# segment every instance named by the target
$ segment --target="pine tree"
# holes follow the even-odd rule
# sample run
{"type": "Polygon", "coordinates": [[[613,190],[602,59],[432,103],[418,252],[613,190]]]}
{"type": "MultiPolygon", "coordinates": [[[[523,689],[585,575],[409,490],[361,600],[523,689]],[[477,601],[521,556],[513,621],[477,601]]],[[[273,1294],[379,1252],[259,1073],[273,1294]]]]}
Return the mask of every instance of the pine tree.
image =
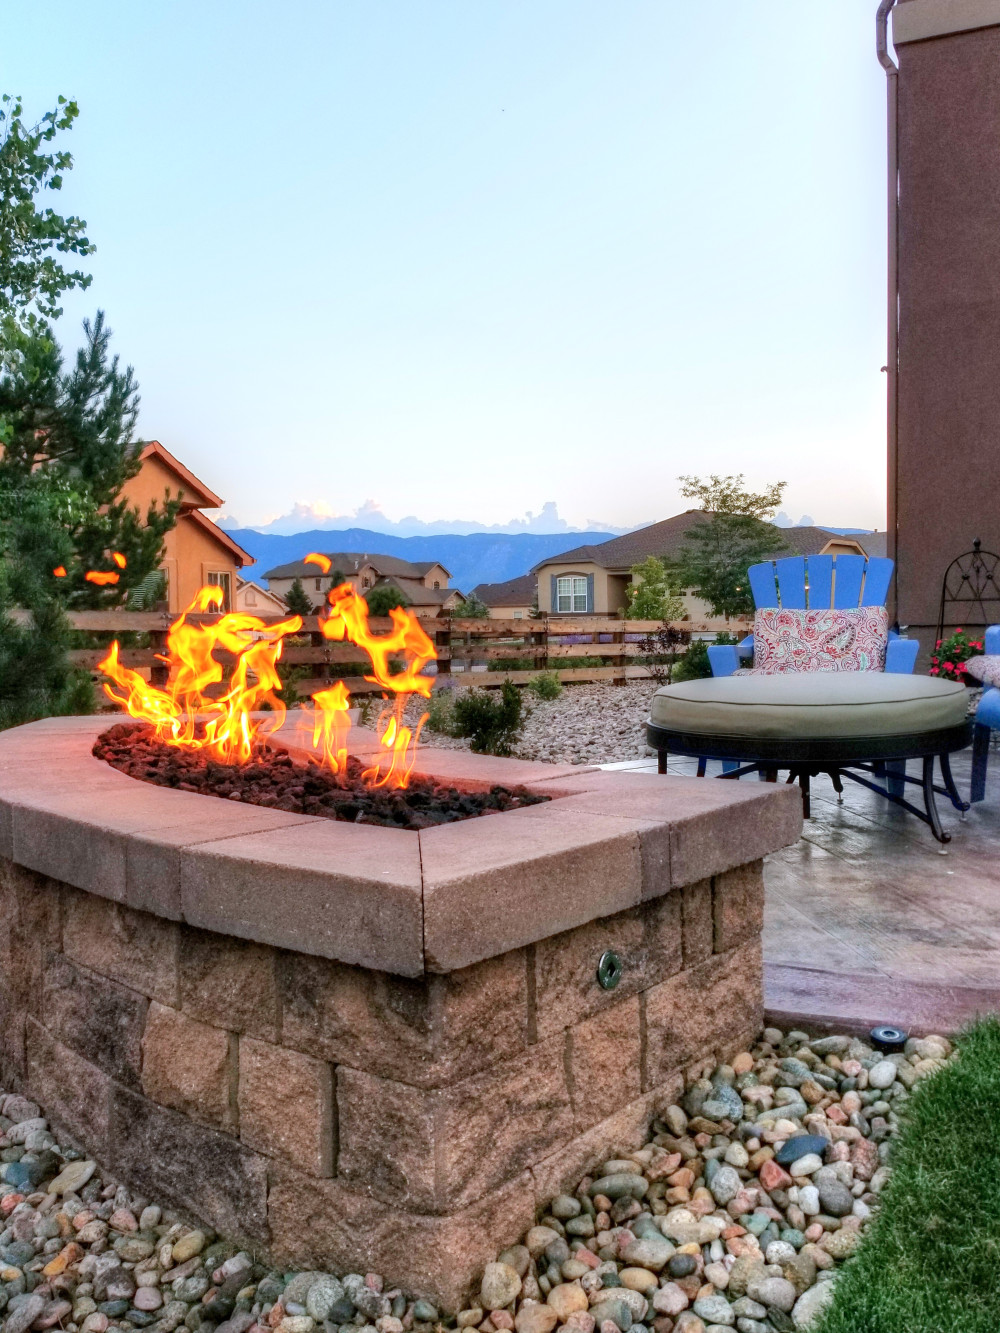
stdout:
{"type": "Polygon", "coordinates": [[[391,584],[382,584],[368,591],[365,596],[370,615],[374,617],[381,617],[388,616],[391,610],[398,607],[406,607],[410,605],[409,600],[405,594],[391,584]]]}
{"type": "Polygon", "coordinates": [[[626,589],[627,604],[626,617],[635,620],[675,621],[683,618],[685,610],[682,598],[674,593],[667,583],[667,570],[663,560],[655,556],[649,556],[642,562],[631,567],[633,580],[626,589]]]}
{"type": "Polygon", "coordinates": [[[300,579],[296,578],[284,599],[288,610],[296,615],[306,616],[314,614],[313,604],[300,579]]]}

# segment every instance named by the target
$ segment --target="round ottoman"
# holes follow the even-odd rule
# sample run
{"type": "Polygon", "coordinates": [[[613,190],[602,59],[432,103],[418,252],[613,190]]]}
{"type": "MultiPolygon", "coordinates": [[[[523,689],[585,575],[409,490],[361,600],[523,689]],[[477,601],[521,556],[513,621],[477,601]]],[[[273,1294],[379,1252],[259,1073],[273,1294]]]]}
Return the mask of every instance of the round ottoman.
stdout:
{"type": "Polygon", "coordinates": [[[971,744],[972,729],[964,685],[931,677],[873,672],[806,672],[769,675],[740,675],[696,680],[661,688],[653,697],[647,729],[648,743],[660,753],[660,772],[664,772],[667,752],[699,756],[701,776],[706,758],[722,758],[737,766],[726,778],[756,769],[772,779],[779,769],[789,768],[802,786],[805,811],[808,815],[808,783],[811,775],[829,773],[839,794],[843,775],[870,788],[928,821],[939,840],[945,841],[934,804],[934,790],[950,796],[957,809],[965,809],[951,778],[948,755],[971,744]],[[902,798],[905,782],[919,782],[924,794],[924,812],[902,798]],[[921,780],[905,776],[905,761],[915,757],[925,761],[921,780]],[[883,775],[888,763],[888,786],[884,788],[848,769],[883,775]],[[940,759],[945,788],[933,786],[934,759],[940,759]]]}

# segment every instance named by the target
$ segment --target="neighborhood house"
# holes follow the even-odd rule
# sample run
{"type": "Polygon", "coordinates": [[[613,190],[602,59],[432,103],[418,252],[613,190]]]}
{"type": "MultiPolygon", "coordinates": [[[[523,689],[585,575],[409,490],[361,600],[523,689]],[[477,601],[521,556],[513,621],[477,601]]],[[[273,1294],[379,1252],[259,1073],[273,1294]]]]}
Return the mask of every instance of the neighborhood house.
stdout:
{"type": "Polygon", "coordinates": [[[284,599],[297,579],[313,603],[314,612],[322,608],[330,588],[347,581],[362,597],[379,586],[392,587],[405,597],[407,605],[419,616],[430,618],[455,610],[464,600],[460,591],[449,587],[450,572],[438,562],[410,562],[394,556],[364,553],[323,552],[330,563],[329,573],[323,574],[315,564],[301,560],[275,567],[264,574],[270,591],[284,599]]]}
{"type": "Polygon", "coordinates": [[[483,583],[476,586],[471,595],[477,598],[488,607],[491,619],[524,619],[530,617],[535,606],[537,582],[534,573],[530,573],[501,583],[483,583]]]}
{"type": "Polygon", "coordinates": [[[218,509],[224,502],[157,441],[152,441],[141,450],[141,470],[123,486],[121,494],[144,515],[153,502],[162,502],[166,493],[180,498],[181,507],[176,524],[165,536],[162,568],[166,581],[167,610],[176,614],[188,606],[203,585],[217,585],[223,590],[223,611],[235,609],[238,571],[254,562],[252,557],[201,511],[205,509],[218,509]]]}
{"type": "MultiPolygon", "coordinates": [[[[676,558],[686,543],[686,534],[709,517],[703,510],[691,510],[674,517],[596,545],[578,547],[538,562],[533,571],[537,578],[538,609],[541,614],[622,616],[627,605],[627,588],[633,580],[632,568],[650,556],[676,558]]],[[[845,536],[817,527],[775,528],[776,546],[785,545],[777,556],[821,554],[877,554],[876,546],[880,544],[884,553],[884,533],[845,536]]],[[[683,594],[687,620],[704,624],[710,630],[724,630],[728,626],[724,618],[711,616],[707,603],[689,593],[683,594]]]]}

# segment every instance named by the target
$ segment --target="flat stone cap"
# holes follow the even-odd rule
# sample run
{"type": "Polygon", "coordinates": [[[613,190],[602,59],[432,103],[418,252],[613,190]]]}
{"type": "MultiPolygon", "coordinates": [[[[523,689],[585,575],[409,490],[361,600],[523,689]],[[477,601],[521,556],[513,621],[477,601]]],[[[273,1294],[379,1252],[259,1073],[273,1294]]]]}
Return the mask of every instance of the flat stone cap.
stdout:
{"type": "MultiPolygon", "coordinates": [[[[101,717],[49,719],[0,733],[0,856],[83,890],[159,916],[239,938],[404,976],[456,970],[597,919],[750,861],[797,840],[802,827],[798,793],[768,784],[720,782],[541,764],[423,748],[416,769],[457,786],[521,785],[554,798],[542,804],[415,832],[300,815],[157,786],[128,777],[90,753],[96,737],[120,719],[101,717]]],[[[361,731],[352,742],[360,753],[372,740],[361,731]]],[[[300,749],[290,731],[288,749],[300,749]]]]}

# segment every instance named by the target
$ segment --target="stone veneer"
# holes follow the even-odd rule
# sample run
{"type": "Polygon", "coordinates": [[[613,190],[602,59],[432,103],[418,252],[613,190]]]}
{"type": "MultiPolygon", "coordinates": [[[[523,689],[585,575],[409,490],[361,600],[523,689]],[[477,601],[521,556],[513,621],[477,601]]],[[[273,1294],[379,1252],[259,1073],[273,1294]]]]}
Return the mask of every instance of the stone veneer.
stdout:
{"type": "Polygon", "coordinates": [[[531,1226],[537,1206],[617,1150],[640,1144],[656,1108],[677,1097],[685,1071],[746,1046],[761,1027],[762,856],[798,836],[801,804],[791,789],[599,772],[425,750],[423,768],[462,784],[519,780],[559,798],[543,805],[416,834],[287,814],[139,784],[91,757],[89,747],[108,719],[52,719],[0,735],[0,1083],[29,1089],[55,1121],[121,1179],[292,1265],[372,1271],[455,1307],[487,1260],[531,1226]],[[615,991],[597,985],[596,961],[607,947],[620,954],[625,972],[615,991]]]}

